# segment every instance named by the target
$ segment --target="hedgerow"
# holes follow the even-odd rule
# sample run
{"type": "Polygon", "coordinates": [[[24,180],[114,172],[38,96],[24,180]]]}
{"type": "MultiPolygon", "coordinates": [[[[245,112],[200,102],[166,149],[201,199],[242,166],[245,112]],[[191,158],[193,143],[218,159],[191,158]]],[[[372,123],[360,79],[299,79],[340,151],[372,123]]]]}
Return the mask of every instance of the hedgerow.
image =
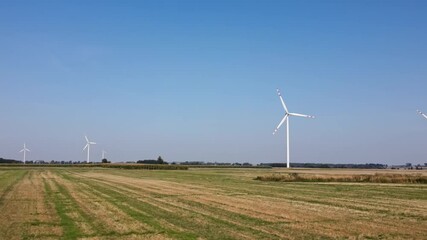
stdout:
{"type": "Polygon", "coordinates": [[[286,174],[274,174],[262,176],[257,176],[254,180],[268,181],[285,182],[350,182],[373,183],[400,183],[404,184],[408,183],[427,184],[427,176],[419,174],[384,174],[376,173],[371,175],[367,174],[341,175],[325,175],[321,176],[317,175],[302,174],[296,173],[288,173],[286,174]]]}
{"type": "Polygon", "coordinates": [[[177,165],[154,164],[153,164],[0,164],[0,167],[35,167],[40,168],[38,167],[46,168],[57,167],[66,168],[70,167],[83,168],[110,168],[131,169],[135,169],[158,170],[187,170],[188,168],[187,166],[177,165]]]}

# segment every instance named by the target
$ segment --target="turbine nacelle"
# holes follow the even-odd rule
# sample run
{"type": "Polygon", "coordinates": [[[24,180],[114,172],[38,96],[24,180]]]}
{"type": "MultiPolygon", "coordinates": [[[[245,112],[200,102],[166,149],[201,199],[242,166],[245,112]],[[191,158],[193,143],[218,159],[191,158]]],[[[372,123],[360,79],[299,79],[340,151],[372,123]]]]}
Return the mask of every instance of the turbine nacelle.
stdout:
{"type": "Polygon", "coordinates": [[[24,148],[18,152],[25,152],[23,151],[27,152],[31,152],[30,151],[27,147],[26,149],[26,145],[24,142],[24,148]]]}
{"type": "Polygon", "coordinates": [[[83,149],[83,151],[91,145],[97,144],[95,143],[97,142],[93,142],[89,141],[88,137],[86,135],[84,136],[87,143],[83,149]]]}

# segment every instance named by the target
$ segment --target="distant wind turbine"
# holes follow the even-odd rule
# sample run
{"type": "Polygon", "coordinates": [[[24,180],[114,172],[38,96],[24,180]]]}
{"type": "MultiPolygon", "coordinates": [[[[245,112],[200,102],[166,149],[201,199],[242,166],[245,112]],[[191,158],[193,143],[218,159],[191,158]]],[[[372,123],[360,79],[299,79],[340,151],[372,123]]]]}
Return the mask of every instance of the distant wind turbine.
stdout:
{"type": "Polygon", "coordinates": [[[425,118],[427,119],[427,115],[423,113],[419,110],[416,111],[425,118]]]}
{"type": "Polygon", "coordinates": [[[105,159],[105,153],[108,153],[104,150],[102,150],[102,159],[105,159]]]}
{"type": "Polygon", "coordinates": [[[26,152],[30,152],[31,151],[27,148],[25,142],[24,145],[23,149],[18,152],[23,152],[23,161],[25,165],[26,162],[26,152]]]}
{"type": "Polygon", "coordinates": [[[90,142],[87,136],[85,136],[85,139],[87,143],[83,149],[83,152],[86,148],[87,150],[87,163],[89,163],[90,159],[90,145],[93,145],[97,143],[93,142],[90,142]]]}
{"type": "Polygon", "coordinates": [[[279,90],[278,88],[277,91],[277,92],[283,107],[285,111],[285,115],[276,128],[273,133],[273,135],[275,134],[285,121],[286,121],[286,130],[287,136],[286,134],[287,152],[287,168],[291,167],[290,166],[290,159],[289,140],[289,119],[291,116],[302,117],[311,118],[315,118],[314,116],[306,115],[305,114],[291,113],[289,112],[283,99],[279,90]]]}

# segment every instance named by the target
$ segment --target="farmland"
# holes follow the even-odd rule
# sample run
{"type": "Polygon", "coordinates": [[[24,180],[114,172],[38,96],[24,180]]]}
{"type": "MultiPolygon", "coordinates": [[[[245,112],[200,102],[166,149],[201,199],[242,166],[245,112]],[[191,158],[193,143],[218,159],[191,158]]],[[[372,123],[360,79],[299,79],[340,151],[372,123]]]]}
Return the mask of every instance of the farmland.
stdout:
{"type": "MultiPolygon", "coordinates": [[[[132,170],[97,168],[26,168],[0,167],[0,239],[204,239],[321,239],[344,238],[421,239],[425,237],[427,226],[427,184],[338,183],[332,182],[269,182],[253,180],[258,176],[285,173],[284,169],[190,169],[185,171],[163,170],[132,170]]],[[[399,171],[377,170],[295,170],[291,171],[307,174],[352,174],[399,173],[399,171]]]]}

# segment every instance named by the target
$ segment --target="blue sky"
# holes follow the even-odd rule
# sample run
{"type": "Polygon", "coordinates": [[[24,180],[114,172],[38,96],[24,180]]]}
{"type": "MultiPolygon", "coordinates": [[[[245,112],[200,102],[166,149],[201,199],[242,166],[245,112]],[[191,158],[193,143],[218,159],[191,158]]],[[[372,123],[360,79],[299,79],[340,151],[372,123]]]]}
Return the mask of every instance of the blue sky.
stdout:
{"type": "Polygon", "coordinates": [[[285,128],[276,136],[270,135],[284,114],[274,89],[280,88],[290,110],[315,115],[316,119],[291,119],[291,162],[365,163],[369,162],[393,164],[427,162],[427,121],[415,113],[418,108],[427,112],[427,30],[427,1],[174,1],[0,1],[0,157],[21,159],[20,150],[24,141],[31,150],[28,159],[85,160],[83,150],[85,133],[99,144],[92,148],[92,159],[100,159],[102,148],[108,152],[107,157],[114,162],[154,158],[160,155],[167,161],[285,162],[285,128]]]}

